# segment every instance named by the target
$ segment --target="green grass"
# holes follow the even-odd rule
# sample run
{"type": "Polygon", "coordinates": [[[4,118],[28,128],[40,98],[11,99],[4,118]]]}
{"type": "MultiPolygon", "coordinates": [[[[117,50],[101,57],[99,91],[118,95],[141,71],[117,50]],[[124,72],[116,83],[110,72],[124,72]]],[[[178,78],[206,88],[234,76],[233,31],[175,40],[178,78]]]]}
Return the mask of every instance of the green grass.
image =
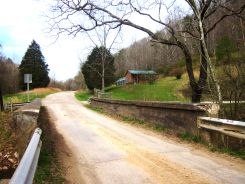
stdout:
{"type": "MultiPolygon", "coordinates": [[[[28,100],[27,94],[23,94],[19,93],[18,94],[6,95],[3,97],[4,101],[4,103],[18,103],[27,102],[28,100]]],[[[35,94],[31,93],[30,95],[29,93],[29,97],[30,101],[32,101],[37,98],[44,98],[48,95],[49,95],[48,93],[42,94],[35,94]]]]}
{"type": "MultiPolygon", "coordinates": [[[[30,91],[29,93],[29,97],[30,101],[32,101],[37,98],[45,98],[47,95],[55,93],[59,91],[58,89],[50,88],[38,88],[40,89],[35,89],[30,91]]],[[[20,93],[19,93],[8,95],[4,95],[3,97],[4,103],[19,103],[26,102],[28,101],[28,97],[27,93],[23,92],[20,93]]]]}
{"type": "Polygon", "coordinates": [[[142,120],[140,120],[136,118],[124,116],[121,116],[122,120],[125,122],[127,122],[133,124],[138,124],[142,125],[146,123],[142,120]]]}
{"type": "Polygon", "coordinates": [[[206,143],[200,136],[194,135],[191,134],[186,132],[187,133],[179,134],[178,133],[178,137],[182,139],[183,140],[197,143],[206,144],[206,143]]]}
{"type": "Polygon", "coordinates": [[[187,81],[186,77],[182,77],[184,78],[178,80],[174,77],[167,77],[159,79],[153,84],[149,84],[147,83],[141,84],[134,84],[122,86],[117,86],[111,87],[108,89],[106,89],[106,91],[111,93],[112,99],[127,100],[133,100],[154,101],[189,101],[181,94],[181,90],[187,82],[187,81]]]}
{"type": "Polygon", "coordinates": [[[218,148],[214,146],[209,146],[209,150],[213,152],[215,152],[226,153],[226,154],[234,156],[242,159],[245,160],[245,151],[236,151],[229,148],[218,148]]]}
{"type": "Polygon", "coordinates": [[[91,93],[84,91],[79,91],[75,93],[75,97],[79,100],[82,101],[86,101],[93,95],[91,93]]]}
{"type": "Polygon", "coordinates": [[[154,124],[153,127],[154,130],[158,132],[162,132],[166,130],[166,128],[161,124],[154,124]]]}
{"type": "Polygon", "coordinates": [[[90,109],[99,113],[105,113],[102,108],[96,107],[91,106],[93,105],[87,104],[85,105],[84,106],[90,109]]]}
{"type": "Polygon", "coordinates": [[[65,182],[65,178],[63,176],[63,169],[59,160],[58,159],[56,147],[55,142],[55,137],[53,131],[51,131],[52,125],[49,118],[46,108],[42,108],[40,112],[40,117],[39,121],[40,127],[42,130],[41,141],[42,139],[42,145],[38,163],[38,166],[35,174],[34,183],[38,184],[49,183],[61,184],[65,182]]]}

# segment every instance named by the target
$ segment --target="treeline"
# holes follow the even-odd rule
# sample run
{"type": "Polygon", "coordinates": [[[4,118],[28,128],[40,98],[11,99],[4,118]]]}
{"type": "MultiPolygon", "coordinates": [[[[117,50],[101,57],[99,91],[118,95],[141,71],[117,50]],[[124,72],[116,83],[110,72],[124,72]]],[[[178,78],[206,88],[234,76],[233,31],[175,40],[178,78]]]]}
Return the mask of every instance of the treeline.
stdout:
{"type": "Polygon", "coordinates": [[[19,88],[19,74],[18,65],[17,65],[9,58],[4,57],[6,56],[1,55],[0,58],[0,90],[2,93],[3,94],[10,94],[18,92],[19,88]]]}
{"type": "MultiPolygon", "coordinates": [[[[130,47],[120,50],[115,56],[115,61],[116,75],[119,77],[123,76],[126,70],[131,69],[154,69],[157,73],[167,75],[171,74],[173,69],[179,66],[184,66],[184,60],[182,52],[178,47],[173,46],[165,45],[158,43],[152,42],[150,36],[134,43],[130,47]]],[[[217,53],[217,46],[224,38],[229,38],[235,46],[236,51],[241,53],[244,52],[245,40],[245,24],[244,20],[245,14],[245,10],[238,16],[231,16],[227,17],[220,21],[214,29],[208,33],[206,38],[207,46],[210,55],[215,61],[217,53]]],[[[172,28],[176,30],[181,30],[186,29],[186,33],[182,33],[179,39],[185,42],[189,49],[192,55],[194,55],[193,61],[199,63],[200,59],[199,52],[200,54],[200,44],[198,40],[188,35],[187,32],[189,32],[194,35],[196,31],[193,26],[195,23],[194,18],[190,15],[183,18],[177,15],[170,16],[172,28]]],[[[206,27],[213,22],[217,22],[222,16],[226,14],[225,10],[219,9],[210,16],[205,23],[206,27]]],[[[237,0],[235,1],[230,1],[230,9],[237,9],[245,4],[243,0],[237,0]]],[[[165,38],[170,38],[171,36],[169,32],[165,30],[163,30],[156,33],[165,38]]]]}
{"type": "Polygon", "coordinates": [[[50,80],[48,74],[49,72],[48,65],[45,61],[45,59],[43,55],[42,54],[41,49],[38,43],[34,40],[33,40],[31,44],[29,46],[23,57],[21,62],[20,65],[15,64],[12,60],[4,56],[2,52],[0,50],[0,110],[3,110],[3,95],[15,93],[21,90],[26,90],[26,85],[24,81],[24,74],[31,74],[32,76],[32,81],[30,84],[30,89],[41,87],[46,87],[49,83],[50,80]]]}
{"type": "Polygon", "coordinates": [[[45,61],[45,57],[42,54],[41,49],[38,43],[34,40],[33,40],[27,49],[27,50],[24,55],[20,64],[20,65],[15,64],[11,59],[6,57],[1,51],[0,54],[0,81],[1,91],[2,95],[15,93],[21,90],[26,90],[26,85],[24,82],[24,74],[32,74],[32,83],[30,83],[30,88],[46,87],[49,83],[50,80],[48,74],[49,72],[48,65],[45,61]]]}
{"type": "MultiPolygon", "coordinates": [[[[18,82],[19,72],[18,67],[11,59],[7,58],[0,52],[0,110],[2,110],[4,109],[3,104],[3,100],[2,96],[5,94],[9,94],[17,92],[19,89],[19,85],[18,87],[19,81],[18,82]]],[[[1,44],[0,46],[1,48],[1,44]]]]}
{"type": "Polygon", "coordinates": [[[54,78],[51,78],[49,85],[49,87],[58,88],[65,91],[73,91],[83,89],[87,89],[82,72],[80,70],[77,75],[73,78],[69,79],[65,81],[59,81],[54,78]]]}

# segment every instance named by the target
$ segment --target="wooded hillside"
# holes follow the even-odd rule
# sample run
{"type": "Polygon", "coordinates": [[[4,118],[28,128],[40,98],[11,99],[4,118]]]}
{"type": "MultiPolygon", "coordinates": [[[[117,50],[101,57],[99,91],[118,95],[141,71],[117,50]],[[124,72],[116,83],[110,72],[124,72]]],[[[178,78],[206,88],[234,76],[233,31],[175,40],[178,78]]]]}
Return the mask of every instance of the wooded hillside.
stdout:
{"type": "MultiPolygon", "coordinates": [[[[181,51],[178,47],[174,46],[163,45],[159,43],[152,42],[150,37],[148,37],[134,43],[129,47],[121,50],[116,54],[115,59],[116,75],[119,77],[123,76],[125,72],[129,69],[151,69],[155,70],[160,74],[169,75],[169,73],[176,65],[180,66],[184,66],[184,57],[181,51]]],[[[207,44],[210,56],[212,57],[213,62],[215,62],[217,53],[216,51],[218,43],[226,37],[230,39],[234,46],[233,53],[237,52],[238,55],[243,53],[245,48],[245,18],[245,11],[238,16],[228,16],[222,19],[214,28],[214,29],[207,34],[207,44]]],[[[183,18],[178,18],[178,15],[174,15],[171,19],[172,26],[179,30],[183,27],[190,31],[195,32],[193,25],[193,18],[191,15],[183,18]]],[[[199,46],[198,40],[191,37],[184,33],[182,38],[189,47],[191,52],[194,57],[194,62],[200,63],[200,57],[198,52],[199,46]]],[[[223,17],[227,13],[224,9],[220,9],[216,11],[207,19],[206,24],[207,28],[208,26],[213,24],[210,22],[215,22],[219,21],[218,18],[223,17]]],[[[245,5],[243,0],[230,1],[230,9],[236,9],[245,5]]],[[[168,37],[172,36],[165,30],[158,32],[164,37],[168,37]]],[[[226,47],[226,43],[224,43],[222,47],[226,47]]]]}

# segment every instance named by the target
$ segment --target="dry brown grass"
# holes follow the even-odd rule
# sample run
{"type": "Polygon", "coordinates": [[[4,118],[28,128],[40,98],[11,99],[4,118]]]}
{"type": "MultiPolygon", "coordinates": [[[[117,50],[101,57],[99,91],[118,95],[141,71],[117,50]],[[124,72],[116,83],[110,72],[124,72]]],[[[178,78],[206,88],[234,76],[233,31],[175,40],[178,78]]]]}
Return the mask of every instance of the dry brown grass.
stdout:
{"type": "MultiPolygon", "coordinates": [[[[29,93],[41,94],[46,93],[54,93],[59,92],[62,90],[58,88],[54,88],[48,87],[50,88],[36,88],[32,90],[29,91],[29,93]]],[[[28,92],[26,91],[22,92],[19,93],[24,94],[28,92]]]]}

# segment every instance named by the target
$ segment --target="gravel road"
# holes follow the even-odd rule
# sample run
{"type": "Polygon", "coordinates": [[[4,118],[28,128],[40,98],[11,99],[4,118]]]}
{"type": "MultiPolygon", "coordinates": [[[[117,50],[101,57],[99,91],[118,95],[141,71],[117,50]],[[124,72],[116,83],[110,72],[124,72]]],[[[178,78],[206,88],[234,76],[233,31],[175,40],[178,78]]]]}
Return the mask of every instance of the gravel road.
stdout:
{"type": "Polygon", "coordinates": [[[210,156],[210,152],[202,153],[194,148],[185,144],[155,135],[151,132],[142,130],[136,127],[131,126],[95,112],[84,107],[81,102],[77,101],[74,97],[74,92],[62,92],[50,95],[43,100],[43,105],[46,106],[57,131],[63,138],[65,144],[60,145],[60,152],[63,152],[63,158],[66,162],[67,169],[66,176],[68,179],[69,183],[106,184],[145,184],[162,183],[166,184],[213,183],[227,183],[240,184],[245,183],[245,162],[239,159],[235,159],[227,157],[221,158],[210,156]]]}

